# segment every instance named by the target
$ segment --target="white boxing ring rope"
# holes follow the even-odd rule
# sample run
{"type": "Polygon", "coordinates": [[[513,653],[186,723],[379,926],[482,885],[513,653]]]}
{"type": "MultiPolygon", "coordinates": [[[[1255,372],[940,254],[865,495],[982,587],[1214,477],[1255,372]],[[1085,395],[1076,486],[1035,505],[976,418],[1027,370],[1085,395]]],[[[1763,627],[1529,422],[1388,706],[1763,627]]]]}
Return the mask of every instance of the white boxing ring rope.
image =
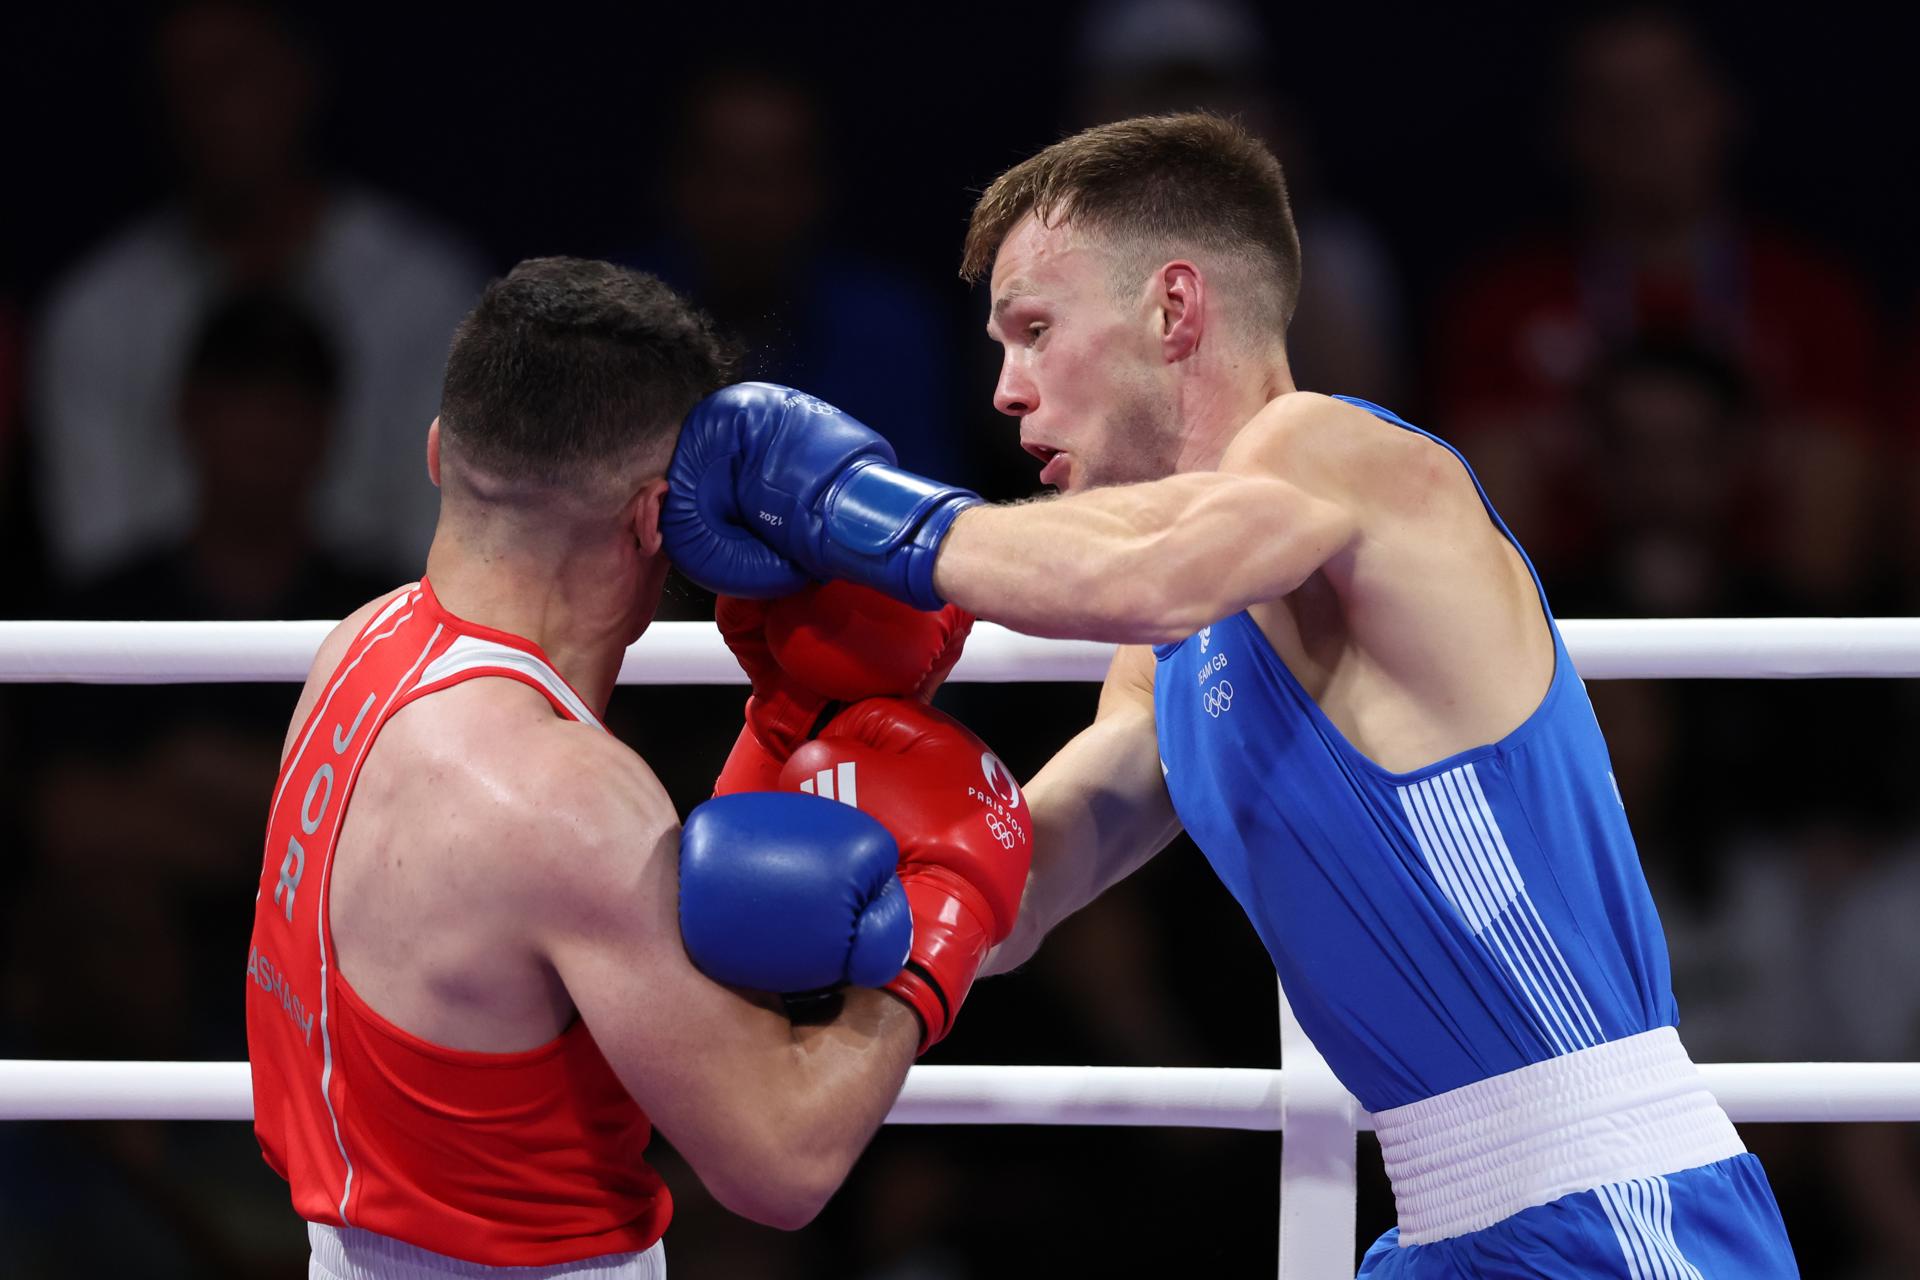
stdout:
{"type": "MultiPolygon", "coordinates": [[[[1560,626],[1578,670],[1586,679],[1920,677],[1920,618],[1787,618],[1759,619],[1561,620],[1560,626]]],[[[0,622],[0,682],[177,683],[301,681],[332,622],[26,622],[0,622]]],[[[980,622],[951,680],[981,682],[1099,680],[1113,646],[1039,639],[980,622]]],[[[628,653],[618,679],[623,684],[743,684],[741,672],[709,623],[656,623],[628,653]]]]}
{"type": "MultiPolygon", "coordinates": [[[[887,1122],[1186,1126],[1282,1131],[1280,1280],[1350,1274],[1355,1252],[1356,1132],[1372,1125],[1301,1032],[1282,996],[1281,1070],[926,1066],[914,1068],[887,1122]]],[[[1575,665],[1586,679],[1920,677],[1920,618],[1565,620],[1560,624],[1575,665]]],[[[135,623],[0,622],[0,682],[163,683],[302,681],[332,622],[135,623]]],[[[68,1062],[0,1060],[0,1120],[147,1119],[249,1119],[252,1096],[247,1063],[68,1062]]],[[[1799,1063],[1702,1065],[1710,1085],[1734,1121],[1920,1121],[1920,1063],[1799,1063]]],[[[1035,639],[980,623],[951,679],[980,682],[1099,680],[1112,646],[1035,639]]],[[[661,623],[628,651],[620,683],[733,684],[745,680],[710,623],[661,623]]]]}
{"type": "MultiPolygon", "coordinates": [[[[1215,1128],[1281,1132],[1283,1098],[1300,1073],[1295,1069],[935,1065],[916,1067],[887,1119],[892,1124],[1005,1124],[1215,1128]]],[[[250,1120],[253,1115],[249,1067],[246,1062],[179,1062],[0,1060],[0,1120],[250,1120]]],[[[1920,1063],[1702,1064],[1703,1075],[1734,1121],[1880,1122],[1920,1120],[1920,1063]]],[[[1358,1112],[1355,1128],[1372,1130],[1371,1117],[1358,1112]]]]}

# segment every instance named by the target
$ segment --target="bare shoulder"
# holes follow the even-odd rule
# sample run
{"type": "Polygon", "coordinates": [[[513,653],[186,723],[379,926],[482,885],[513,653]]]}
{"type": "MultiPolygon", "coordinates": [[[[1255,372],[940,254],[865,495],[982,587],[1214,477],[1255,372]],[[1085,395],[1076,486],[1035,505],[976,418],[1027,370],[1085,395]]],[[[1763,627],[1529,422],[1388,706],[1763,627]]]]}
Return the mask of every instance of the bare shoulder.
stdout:
{"type": "Polygon", "coordinates": [[[1361,514],[1370,509],[1390,512],[1397,520],[1424,515],[1478,514],[1481,506],[1470,474],[1452,451],[1424,433],[1401,428],[1355,405],[1319,393],[1295,392],[1272,399],[1235,439],[1222,459],[1221,470],[1278,476],[1325,497],[1337,497],[1361,514]]]}
{"type": "Polygon", "coordinates": [[[1325,395],[1313,392],[1296,391],[1269,400],[1235,437],[1222,457],[1220,469],[1225,472],[1288,475],[1341,439],[1337,433],[1353,407],[1325,395]]]}
{"type": "Polygon", "coordinates": [[[493,877],[535,922],[581,924],[607,910],[622,915],[651,870],[652,858],[678,826],[678,816],[663,786],[641,757],[599,727],[553,717],[544,707],[530,707],[530,721],[507,730],[498,711],[487,720],[497,730],[466,739],[479,745],[460,751],[462,779],[458,789],[470,802],[460,821],[471,826],[488,859],[497,860],[493,877]]]}
{"type": "Polygon", "coordinates": [[[293,742],[324,690],[323,686],[338,666],[351,644],[374,620],[385,607],[415,587],[418,583],[407,583],[379,596],[356,609],[332,629],[317,650],[283,744],[283,757],[293,742]]]}
{"type": "Polygon", "coordinates": [[[356,779],[330,889],[342,970],[366,986],[362,992],[417,1033],[436,1027],[456,1039],[483,1025],[519,1046],[557,1032],[568,1013],[554,977],[556,940],[590,934],[597,942],[615,934],[614,912],[624,910],[626,929],[651,940],[669,936],[673,895],[665,892],[666,917],[657,908],[673,867],[656,855],[675,824],[670,802],[644,762],[600,727],[560,717],[542,692],[516,680],[481,676],[405,703],[384,722],[356,779]]]}

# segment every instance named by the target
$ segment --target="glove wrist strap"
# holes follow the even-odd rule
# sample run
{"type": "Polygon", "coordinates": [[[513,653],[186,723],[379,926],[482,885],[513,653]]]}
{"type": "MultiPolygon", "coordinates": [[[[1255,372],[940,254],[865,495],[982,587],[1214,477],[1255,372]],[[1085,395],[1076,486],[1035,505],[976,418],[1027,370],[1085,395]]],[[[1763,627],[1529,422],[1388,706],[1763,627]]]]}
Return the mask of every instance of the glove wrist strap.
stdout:
{"type": "Polygon", "coordinates": [[[873,461],[854,465],[828,490],[821,507],[826,545],[823,549],[829,571],[884,591],[925,611],[944,607],[932,584],[938,547],[959,512],[982,501],[973,491],[939,483],[884,463],[873,461]]]}
{"type": "Polygon", "coordinates": [[[910,959],[897,976],[881,989],[899,999],[913,1011],[920,1022],[922,1031],[915,1056],[923,1055],[946,1034],[951,1024],[951,1013],[945,995],[932,974],[910,959]]]}

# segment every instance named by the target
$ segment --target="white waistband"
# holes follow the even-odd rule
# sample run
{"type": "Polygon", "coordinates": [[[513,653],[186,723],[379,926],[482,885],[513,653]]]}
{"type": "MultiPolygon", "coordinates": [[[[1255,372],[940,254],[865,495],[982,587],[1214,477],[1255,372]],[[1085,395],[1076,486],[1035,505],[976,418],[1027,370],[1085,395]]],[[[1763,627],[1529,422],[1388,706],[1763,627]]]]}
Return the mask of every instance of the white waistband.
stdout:
{"type": "Polygon", "coordinates": [[[478,1280],[489,1276],[505,1280],[665,1280],[664,1243],[659,1241],[645,1251],[602,1255],[574,1262],[544,1266],[490,1266],[451,1258],[386,1236],[356,1228],[341,1228],[309,1222],[306,1226],[311,1250],[308,1280],[478,1280]]]}
{"type": "Polygon", "coordinates": [[[1421,1244],[1482,1229],[1526,1208],[1609,1183],[1676,1172],[1730,1158],[1746,1150],[1729,1120],[1712,1096],[1672,1027],[1666,1027],[1569,1053],[1374,1115],[1376,1128],[1397,1203],[1401,1245],[1421,1244]]]}

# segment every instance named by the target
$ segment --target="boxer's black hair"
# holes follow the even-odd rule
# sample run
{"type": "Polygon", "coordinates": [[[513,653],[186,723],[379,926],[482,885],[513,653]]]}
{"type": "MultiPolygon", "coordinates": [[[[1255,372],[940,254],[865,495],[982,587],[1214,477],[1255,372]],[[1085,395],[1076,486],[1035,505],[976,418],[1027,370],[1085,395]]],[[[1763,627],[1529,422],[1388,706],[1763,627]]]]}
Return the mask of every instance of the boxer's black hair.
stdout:
{"type": "Polygon", "coordinates": [[[1213,252],[1232,255],[1256,267],[1263,322],[1282,331],[1291,318],[1300,288],[1300,247],[1281,166],[1264,142],[1236,122],[1204,111],[1127,119],[1092,127],[1056,143],[1003,173],[984,191],[971,216],[961,267],[961,277],[973,283],[989,275],[1004,239],[1031,212],[1046,226],[1071,224],[1120,242],[1130,263],[1143,254],[1213,252]]]}
{"type": "Polygon", "coordinates": [[[682,419],[694,403],[729,380],[731,356],[706,317],[654,276],[595,260],[553,257],[526,260],[489,286],[455,333],[446,368],[440,414],[442,432],[464,459],[502,481],[569,486],[656,458],[663,468],[682,419]]]}

